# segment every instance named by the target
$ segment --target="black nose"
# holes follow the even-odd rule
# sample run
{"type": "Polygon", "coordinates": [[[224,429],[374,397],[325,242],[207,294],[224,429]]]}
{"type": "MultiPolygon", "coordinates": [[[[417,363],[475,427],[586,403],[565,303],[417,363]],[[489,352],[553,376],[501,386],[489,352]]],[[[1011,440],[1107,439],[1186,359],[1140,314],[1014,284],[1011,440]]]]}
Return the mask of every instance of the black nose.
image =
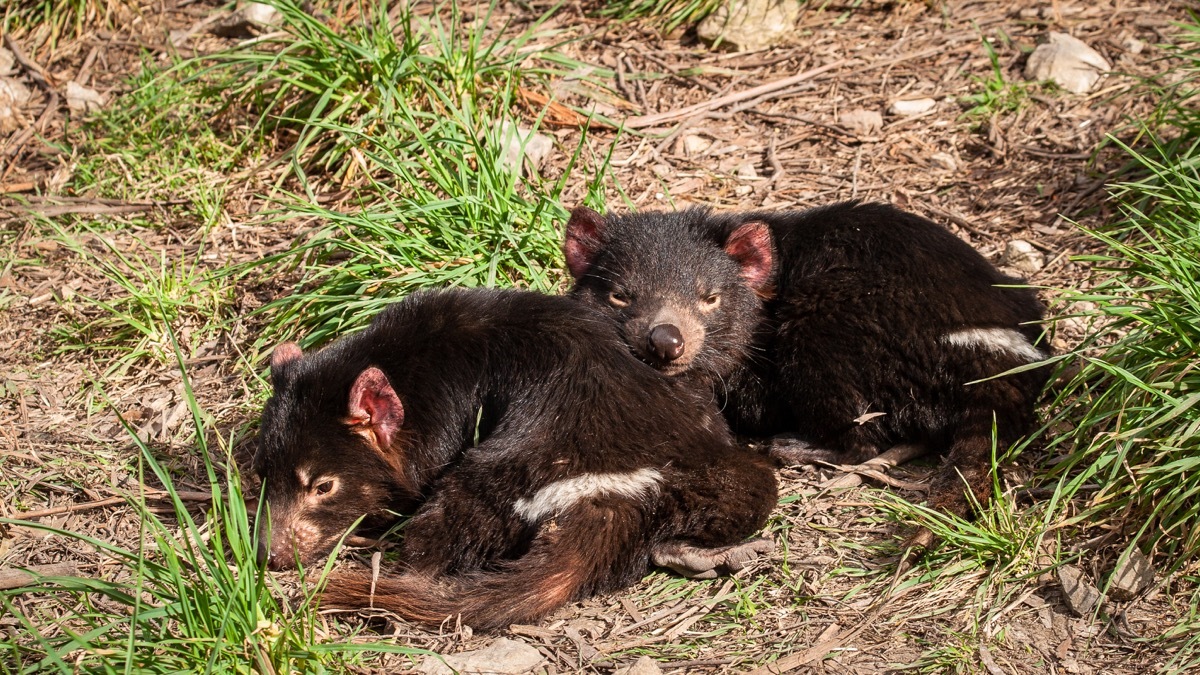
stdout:
{"type": "Polygon", "coordinates": [[[651,329],[648,336],[648,342],[650,350],[663,361],[673,361],[679,358],[684,352],[684,339],[679,329],[671,324],[660,324],[651,329]]]}

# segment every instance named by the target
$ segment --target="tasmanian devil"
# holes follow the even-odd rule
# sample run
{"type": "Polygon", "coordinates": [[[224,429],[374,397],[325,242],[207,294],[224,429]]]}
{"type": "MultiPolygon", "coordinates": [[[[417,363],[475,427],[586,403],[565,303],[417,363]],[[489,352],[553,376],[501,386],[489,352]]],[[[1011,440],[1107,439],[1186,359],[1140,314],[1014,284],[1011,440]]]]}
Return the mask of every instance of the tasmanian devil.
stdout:
{"type": "Polygon", "coordinates": [[[399,573],[372,582],[368,575],[343,576],[330,580],[322,604],[333,607],[381,607],[413,621],[435,624],[456,615],[477,630],[536,620],[568,601],[626,586],[644,575],[650,561],[697,577],[735,568],[770,546],[767,540],[743,541],[762,527],[777,497],[773,472],[766,460],[740,453],[710,395],[662,375],[633,357],[608,318],[571,299],[516,291],[460,290],[417,294],[387,308],[367,329],[307,355],[292,343],[278,346],[270,359],[274,392],[264,408],[255,468],[263,479],[270,524],[259,526],[260,554],[275,569],[320,558],[357,521],[375,525],[417,508],[403,531],[399,573]]]}
{"type": "MultiPolygon", "coordinates": [[[[714,214],[705,209],[603,216],[585,207],[575,209],[567,225],[564,250],[575,285],[570,294],[613,315],[633,352],[646,363],[715,392],[736,432],[749,435],[794,434],[796,439],[775,438],[771,453],[787,462],[857,464],[899,443],[917,444],[949,455],[930,488],[930,505],[961,516],[969,511],[964,482],[982,504],[988,500],[993,425],[1000,445],[1007,446],[1027,432],[1033,420],[1033,406],[1045,380],[1045,367],[989,380],[1006,371],[1047,357],[1040,341],[1043,307],[1032,290],[1011,287],[1021,281],[1002,274],[966,243],[933,222],[884,204],[848,202],[802,212],[714,214]]],[[[933,540],[924,529],[908,542],[919,549],[933,540]]]]}

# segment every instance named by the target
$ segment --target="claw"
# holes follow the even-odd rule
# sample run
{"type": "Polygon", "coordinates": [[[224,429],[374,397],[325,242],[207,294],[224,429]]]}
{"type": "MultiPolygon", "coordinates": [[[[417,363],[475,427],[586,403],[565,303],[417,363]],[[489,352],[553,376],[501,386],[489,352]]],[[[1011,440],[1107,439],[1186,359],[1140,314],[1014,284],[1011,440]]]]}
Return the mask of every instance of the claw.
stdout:
{"type": "Polygon", "coordinates": [[[769,553],[775,549],[773,539],[757,538],[736,545],[714,548],[701,548],[677,542],[663,544],[656,547],[652,553],[652,560],[655,565],[671,569],[683,576],[695,579],[711,579],[723,574],[729,574],[740,570],[761,555],[769,553]]]}

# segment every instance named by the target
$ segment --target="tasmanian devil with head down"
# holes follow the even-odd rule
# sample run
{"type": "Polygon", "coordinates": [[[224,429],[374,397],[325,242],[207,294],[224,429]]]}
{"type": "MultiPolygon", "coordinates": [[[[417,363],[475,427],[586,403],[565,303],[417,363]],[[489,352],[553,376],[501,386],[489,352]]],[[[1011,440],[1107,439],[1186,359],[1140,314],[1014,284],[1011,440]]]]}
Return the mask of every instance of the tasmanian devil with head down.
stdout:
{"type": "Polygon", "coordinates": [[[260,526],[261,555],[275,569],[328,554],[340,536],[360,518],[375,525],[393,519],[393,512],[416,512],[403,531],[400,573],[371,582],[369,575],[352,575],[330,580],[322,602],[327,607],[382,607],[410,620],[434,624],[456,615],[477,630],[534,621],[568,601],[626,586],[642,576],[651,562],[699,577],[738,567],[770,544],[763,540],[743,541],[762,527],[776,499],[774,475],[766,461],[738,451],[710,395],[664,376],[632,357],[612,323],[586,306],[566,298],[510,291],[462,290],[417,294],[387,308],[367,329],[308,355],[291,343],[276,348],[271,363],[274,392],[264,410],[255,467],[263,480],[270,521],[260,526]]]}
{"type": "MultiPolygon", "coordinates": [[[[1008,446],[1030,430],[1034,404],[1046,380],[1045,367],[989,380],[1008,370],[1047,358],[1040,341],[1043,307],[1032,290],[1012,287],[1022,281],[1001,274],[970,246],[933,222],[887,205],[848,202],[802,212],[714,214],[704,209],[603,216],[585,207],[575,209],[567,225],[564,250],[575,285],[570,294],[614,316],[631,350],[643,361],[715,393],[735,431],[749,435],[794,434],[798,439],[775,438],[771,454],[790,463],[827,462],[856,465],[897,444],[916,444],[948,454],[931,487],[930,505],[961,516],[969,511],[964,481],[981,504],[989,499],[993,423],[1000,446],[1008,446]]],[[[909,541],[920,549],[933,539],[924,529],[909,541]]]]}

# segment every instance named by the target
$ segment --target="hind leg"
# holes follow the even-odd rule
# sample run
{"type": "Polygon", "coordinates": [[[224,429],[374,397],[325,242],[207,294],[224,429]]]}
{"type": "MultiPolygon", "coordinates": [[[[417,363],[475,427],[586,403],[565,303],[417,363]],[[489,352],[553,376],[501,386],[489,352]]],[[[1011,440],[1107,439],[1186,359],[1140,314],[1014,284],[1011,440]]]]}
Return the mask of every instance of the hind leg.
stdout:
{"type": "Polygon", "coordinates": [[[774,473],[760,457],[743,453],[727,453],[704,467],[693,470],[684,469],[670,477],[671,489],[665,496],[668,522],[663,535],[653,548],[651,557],[654,563],[693,578],[713,578],[719,574],[737,571],[759,555],[773,550],[774,542],[760,538],[746,540],[762,528],[777,500],[777,487],[774,473]]]}
{"type": "MultiPolygon", "coordinates": [[[[993,428],[997,451],[1004,451],[1019,439],[1028,429],[1032,422],[1032,398],[1038,390],[1013,377],[971,385],[962,418],[951,432],[951,445],[946,459],[932,480],[928,502],[930,508],[959,517],[969,516],[973,504],[983,507],[989,503],[992,495],[992,470],[993,428]]],[[[910,562],[934,544],[936,539],[930,530],[922,527],[904,543],[907,551],[910,562]]]]}

